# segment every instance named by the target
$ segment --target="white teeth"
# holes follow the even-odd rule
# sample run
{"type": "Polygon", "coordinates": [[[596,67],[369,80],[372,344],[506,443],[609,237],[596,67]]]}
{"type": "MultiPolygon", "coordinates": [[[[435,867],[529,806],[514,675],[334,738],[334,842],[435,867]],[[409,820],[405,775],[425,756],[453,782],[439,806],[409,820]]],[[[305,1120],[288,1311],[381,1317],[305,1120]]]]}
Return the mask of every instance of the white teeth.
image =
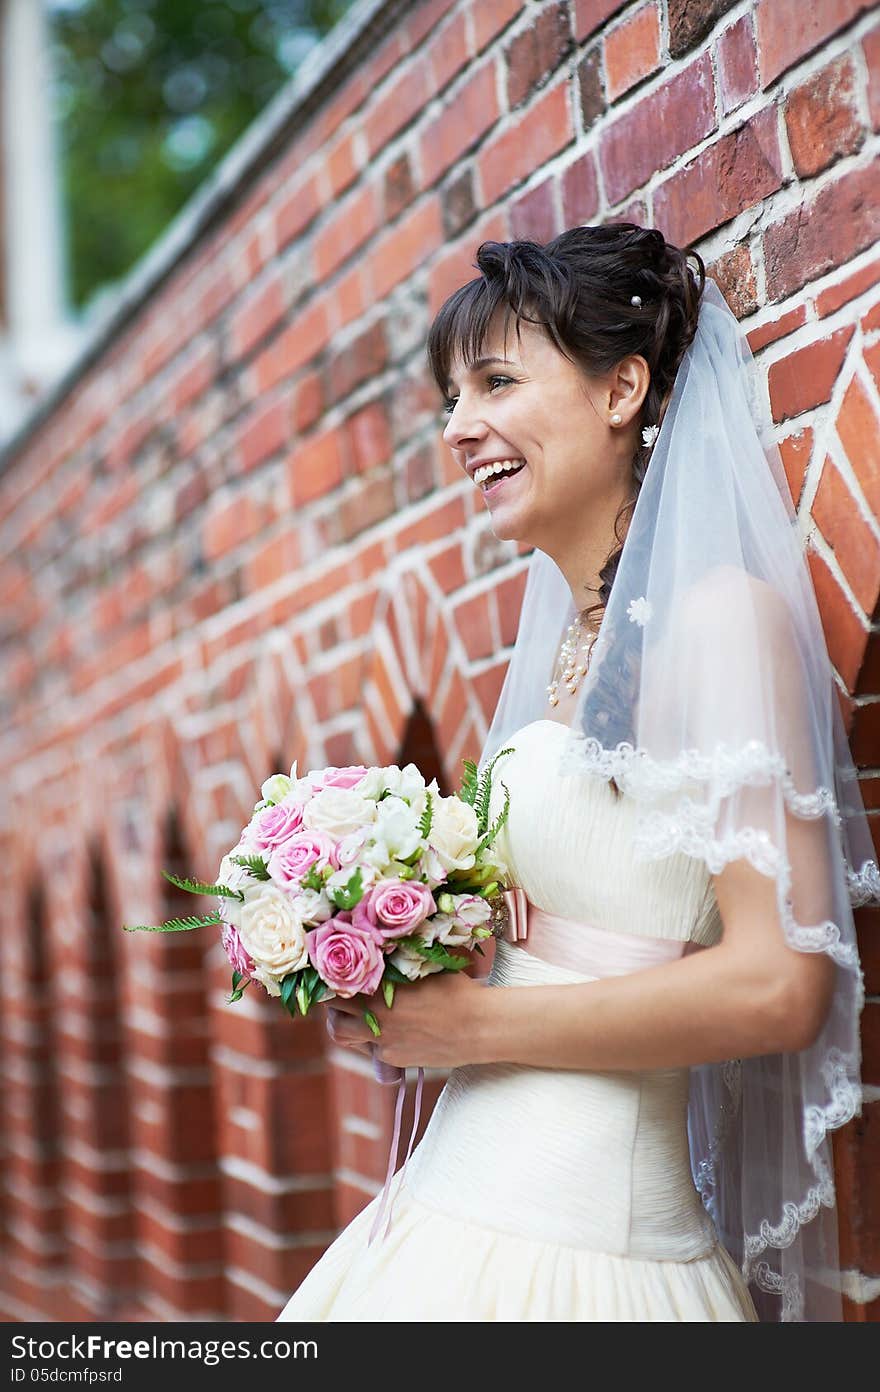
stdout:
{"type": "Polygon", "coordinates": [[[523,459],[508,459],[480,467],[475,472],[473,477],[476,485],[480,486],[488,479],[494,475],[526,463],[523,459]]]}

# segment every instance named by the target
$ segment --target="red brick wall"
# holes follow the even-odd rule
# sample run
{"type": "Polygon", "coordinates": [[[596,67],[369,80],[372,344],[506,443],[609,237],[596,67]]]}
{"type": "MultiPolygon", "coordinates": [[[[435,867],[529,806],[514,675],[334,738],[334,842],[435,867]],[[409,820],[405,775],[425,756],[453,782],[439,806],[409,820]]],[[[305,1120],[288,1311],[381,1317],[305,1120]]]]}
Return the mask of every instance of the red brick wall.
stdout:
{"type": "MultiPolygon", "coordinates": [[[[857,0],[645,0],[641,3],[436,0],[387,8],[355,63],[343,62],[202,228],[6,460],[0,477],[2,641],[3,909],[3,1309],[9,1318],[272,1318],[336,1231],[379,1188],[393,1105],[361,1057],[330,1047],[317,1020],[293,1023],[253,992],[227,1007],[228,970],[212,932],[160,941],[120,929],[179,911],[159,870],[185,867],[210,878],[252,807],[260,780],[280,765],[415,760],[449,792],[459,784],[462,757],[477,758],[513,641],[525,577],[520,549],[495,539],[480,500],[442,445],[439,403],[423,358],[427,325],[445,295],[465,278],[482,239],[551,236],[574,223],[634,217],[701,251],[766,367],[780,445],[808,538],[808,553],[868,804],[880,810],[880,648],[873,631],[880,592],[880,263],[876,155],[880,125],[880,22],[857,0]]],[[[877,1319],[880,1270],[880,1000],[879,925],[859,913],[869,1001],[864,1016],[865,1115],[835,1136],[845,1263],[853,1274],[848,1319],[877,1319]]],[[[429,1107],[444,1080],[430,1076],[429,1107]]]]}

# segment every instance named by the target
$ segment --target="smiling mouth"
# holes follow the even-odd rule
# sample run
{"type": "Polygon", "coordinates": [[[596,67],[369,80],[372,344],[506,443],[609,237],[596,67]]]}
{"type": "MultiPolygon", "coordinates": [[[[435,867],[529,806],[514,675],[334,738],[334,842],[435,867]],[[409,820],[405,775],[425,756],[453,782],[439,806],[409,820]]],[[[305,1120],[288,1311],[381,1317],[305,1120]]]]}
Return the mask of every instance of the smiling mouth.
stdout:
{"type": "Polygon", "coordinates": [[[490,472],[490,466],[482,466],[475,471],[474,482],[484,492],[490,491],[501,481],[513,477],[524,469],[526,461],[519,459],[503,460],[503,468],[492,467],[490,472]]]}

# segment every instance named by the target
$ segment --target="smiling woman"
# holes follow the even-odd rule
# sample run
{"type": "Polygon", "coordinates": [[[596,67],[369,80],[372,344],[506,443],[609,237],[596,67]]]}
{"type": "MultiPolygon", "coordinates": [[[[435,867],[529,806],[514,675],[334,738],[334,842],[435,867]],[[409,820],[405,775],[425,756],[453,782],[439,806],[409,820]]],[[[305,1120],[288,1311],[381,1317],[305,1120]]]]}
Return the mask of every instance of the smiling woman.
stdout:
{"type": "Polygon", "coordinates": [[[588,617],[605,606],[620,549],[608,553],[608,536],[620,541],[650,459],[650,442],[642,438],[643,427],[659,422],[681,358],[695,332],[704,268],[698,255],[699,281],[690,276],[686,256],[654,231],[618,224],[562,234],[547,256],[531,242],[483,243],[476,256],[481,275],[451,295],[433,320],[426,353],[449,419],[442,435],[458,461],[483,491],[497,536],[539,547],[554,559],[568,581],[575,604],[588,617]],[[501,476],[494,482],[482,471],[490,466],[501,476]]]}
{"type": "Polygon", "coordinates": [[[281,1320],[733,1321],[842,1318],[829,1133],[860,1105],[858,1020],[863,994],[849,895],[878,894],[880,875],[844,740],[828,656],[780,462],[768,439],[747,343],[718,289],[657,231],[619,224],[571,229],[547,245],[485,243],[477,255],[481,276],[453,294],[433,322],[427,349],[437,385],[451,396],[444,439],[485,494],[496,534],[533,546],[517,639],[479,765],[501,764],[487,809],[493,822],[510,796],[497,847],[511,874],[511,919],[482,990],[470,979],[427,978],[390,1009],[376,996],[334,1002],[337,1042],[368,1045],[363,1009],[372,1009],[382,1030],[373,1051],[386,1064],[453,1067],[395,1196],[395,1219],[385,1240],[370,1243],[379,1195],[342,1231],[285,1306],[281,1320]],[[565,639],[586,594],[603,615],[586,664],[565,639]],[[563,714],[546,703],[553,659],[561,649],[569,704],[563,714]]]}

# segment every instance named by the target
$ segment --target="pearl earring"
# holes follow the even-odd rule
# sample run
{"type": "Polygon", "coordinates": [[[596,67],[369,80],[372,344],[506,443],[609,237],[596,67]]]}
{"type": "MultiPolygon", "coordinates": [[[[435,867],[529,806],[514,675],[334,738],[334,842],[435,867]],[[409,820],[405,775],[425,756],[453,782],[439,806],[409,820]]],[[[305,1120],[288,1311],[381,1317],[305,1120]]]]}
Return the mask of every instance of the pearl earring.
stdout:
{"type": "Polygon", "coordinates": [[[611,418],[613,424],[620,424],[622,419],[619,413],[614,413],[611,418]]]}

